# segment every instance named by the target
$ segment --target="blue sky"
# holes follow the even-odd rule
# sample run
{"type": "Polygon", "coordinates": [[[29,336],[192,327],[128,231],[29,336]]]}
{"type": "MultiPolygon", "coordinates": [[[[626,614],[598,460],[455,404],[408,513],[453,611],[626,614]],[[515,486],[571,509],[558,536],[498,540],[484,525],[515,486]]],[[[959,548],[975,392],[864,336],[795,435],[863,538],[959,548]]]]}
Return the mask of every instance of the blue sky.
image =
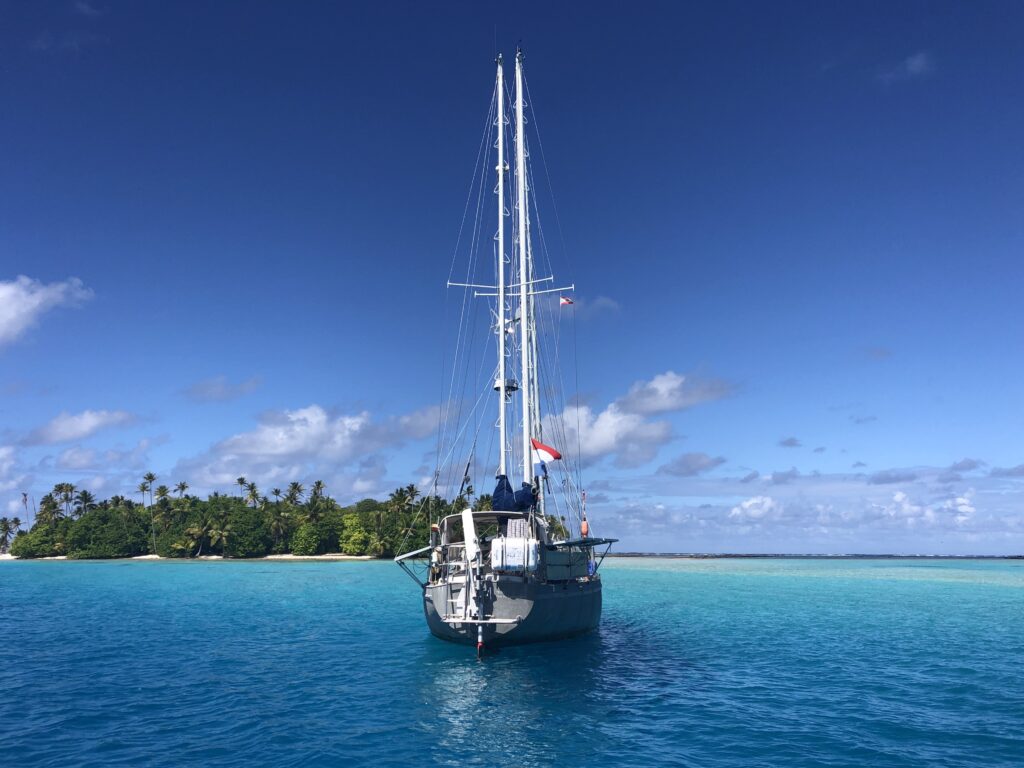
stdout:
{"type": "Polygon", "coordinates": [[[532,115],[539,125],[576,293],[584,440],[595,530],[622,537],[625,550],[1006,553],[1024,551],[1024,412],[1021,310],[1024,244],[1024,9],[1015,3],[751,3],[525,4],[516,16],[477,4],[428,4],[134,3],[0,3],[0,148],[0,511],[18,513],[23,489],[36,497],[62,479],[105,495],[133,488],[144,470],[207,492],[244,473],[264,486],[321,477],[343,502],[419,480],[433,447],[443,339],[437,319],[491,89],[495,41],[509,60],[519,39],[526,50],[532,115]]]}

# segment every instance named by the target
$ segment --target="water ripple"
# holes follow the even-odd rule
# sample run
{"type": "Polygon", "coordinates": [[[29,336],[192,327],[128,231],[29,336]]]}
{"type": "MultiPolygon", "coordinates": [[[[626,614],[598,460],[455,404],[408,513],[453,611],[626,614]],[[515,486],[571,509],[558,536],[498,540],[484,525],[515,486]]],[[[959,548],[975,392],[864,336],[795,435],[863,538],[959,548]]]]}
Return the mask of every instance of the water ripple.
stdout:
{"type": "Polygon", "coordinates": [[[572,641],[504,650],[477,662],[471,650],[428,637],[415,588],[389,563],[0,563],[0,739],[6,765],[177,766],[188,763],[217,766],[409,765],[834,766],[1019,766],[1024,752],[1024,644],[1018,625],[1024,613],[1024,569],[1017,563],[865,561],[642,561],[607,563],[605,615],[600,632],[572,641]]]}

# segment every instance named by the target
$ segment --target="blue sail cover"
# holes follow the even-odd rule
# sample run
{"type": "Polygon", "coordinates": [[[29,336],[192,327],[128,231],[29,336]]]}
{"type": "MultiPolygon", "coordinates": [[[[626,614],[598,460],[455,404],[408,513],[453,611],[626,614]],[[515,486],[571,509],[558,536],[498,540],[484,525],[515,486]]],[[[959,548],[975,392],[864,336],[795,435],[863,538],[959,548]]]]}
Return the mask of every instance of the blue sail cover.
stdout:
{"type": "Polygon", "coordinates": [[[497,475],[497,483],[492,498],[492,507],[495,511],[518,512],[528,511],[535,504],[535,499],[531,486],[524,482],[520,490],[514,492],[506,475],[497,475]]]}

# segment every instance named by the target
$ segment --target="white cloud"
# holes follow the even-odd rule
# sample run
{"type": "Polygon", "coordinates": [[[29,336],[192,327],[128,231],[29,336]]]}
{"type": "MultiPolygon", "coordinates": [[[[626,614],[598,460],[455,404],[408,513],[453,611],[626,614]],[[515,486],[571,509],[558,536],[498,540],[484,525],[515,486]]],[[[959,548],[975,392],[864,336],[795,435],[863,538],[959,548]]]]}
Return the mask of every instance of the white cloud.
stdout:
{"type": "Polygon", "coordinates": [[[12,491],[19,490],[26,480],[26,476],[18,472],[18,458],[14,446],[0,446],[0,492],[6,493],[12,491]]]}
{"type": "Polygon", "coordinates": [[[680,375],[671,370],[657,375],[649,381],[642,381],[634,383],[627,394],[616,402],[622,412],[648,415],[683,410],[705,402],[709,402],[723,398],[732,393],[734,387],[727,382],[717,379],[707,379],[691,375],[680,375]]]}
{"type": "Polygon", "coordinates": [[[36,324],[41,316],[50,310],[62,306],[76,306],[93,297],[93,292],[84,286],[81,280],[73,277],[61,282],[46,284],[22,275],[11,281],[0,281],[0,346],[14,341],[36,324]]]}
{"type": "Polygon", "coordinates": [[[578,444],[583,463],[592,463],[606,456],[614,456],[615,463],[622,467],[636,467],[653,459],[659,448],[672,439],[672,425],[666,421],[651,421],[650,417],[658,414],[687,409],[701,403],[715,400],[732,393],[732,386],[724,381],[683,375],[669,371],[657,375],[650,380],[634,382],[627,394],[599,411],[585,404],[567,406],[561,414],[553,414],[545,418],[545,435],[565,435],[565,448],[573,452],[578,444]]]}
{"type": "Polygon", "coordinates": [[[125,450],[111,449],[103,451],[75,446],[69,447],[58,455],[55,464],[56,468],[60,470],[80,471],[87,470],[121,471],[141,468],[148,463],[148,450],[151,444],[151,440],[143,439],[138,442],[134,448],[125,450]]]}
{"type": "Polygon", "coordinates": [[[441,415],[441,409],[437,406],[430,406],[398,418],[399,430],[403,435],[412,439],[419,439],[432,434],[437,430],[441,415]]]}
{"type": "Polygon", "coordinates": [[[343,460],[350,458],[356,453],[360,436],[366,435],[371,426],[371,418],[368,412],[333,417],[320,405],[312,405],[305,408],[268,414],[256,429],[227,438],[216,447],[217,452],[224,455],[295,458],[307,458],[314,455],[343,460]]]}
{"type": "Polygon", "coordinates": [[[254,429],[236,434],[218,442],[201,455],[180,462],[173,470],[174,477],[183,477],[198,490],[230,487],[238,476],[243,475],[264,485],[307,480],[312,477],[326,479],[335,491],[365,494],[368,490],[380,488],[384,475],[383,460],[376,454],[383,449],[400,445],[407,440],[422,438],[436,430],[439,414],[438,408],[429,408],[396,418],[377,420],[367,411],[351,414],[332,413],[317,403],[303,408],[271,412],[263,415],[254,429]]]}
{"type": "Polygon", "coordinates": [[[125,411],[87,410],[77,414],[62,413],[45,425],[31,432],[25,442],[32,445],[65,443],[86,438],[105,428],[129,425],[137,419],[134,415],[125,411]]]}
{"type": "Polygon", "coordinates": [[[730,518],[746,521],[759,521],[767,516],[781,513],[782,507],[778,502],[767,496],[754,496],[733,507],[729,513],[730,518]]]}
{"type": "Polygon", "coordinates": [[[97,453],[95,450],[82,448],[78,446],[74,446],[65,450],[57,458],[56,463],[57,469],[72,470],[80,470],[93,466],[96,462],[97,453]]]}
{"type": "Polygon", "coordinates": [[[586,463],[595,461],[605,456],[614,455],[619,466],[634,467],[653,459],[659,447],[668,442],[672,434],[671,425],[664,421],[649,421],[639,414],[624,412],[616,403],[612,404],[596,414],[589,405],[567,406],[560,416],[546,417],[545,422],[545,434],[560,434],[555,422],[560,420],[566,439],[566,446],[571,449],[580,446],[581,460],[586,463]]]}
{"type": "Polygon", "coordinates": [[[915,527],[919,524],[933,524],[936,520],[936,513],[930,506],[914,503],[904,491],[898,491],[893,494],[891,502],[879,505],[874,505],[874,509],[884,516],[903,522],[909,528],[915,527]]]}

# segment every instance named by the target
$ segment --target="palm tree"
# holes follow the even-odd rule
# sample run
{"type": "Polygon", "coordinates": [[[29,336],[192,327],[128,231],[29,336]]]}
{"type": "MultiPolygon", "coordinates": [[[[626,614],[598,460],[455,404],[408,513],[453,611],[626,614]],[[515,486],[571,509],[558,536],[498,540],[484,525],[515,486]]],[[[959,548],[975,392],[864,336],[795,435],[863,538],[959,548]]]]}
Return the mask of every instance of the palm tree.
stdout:
{"type": "Polygon", "coordinates": [[[376,534],[378,538],[383,538],[383,517],[385,509],[394,516],[397,525],[401,525],[407,511],[413,506],[413,494],[419,495],[414,485],[411,485],[397,489],[391,493],[384,508],[380,509],[377,518],[377,527],[376,534]]]}
{"type": "Polygon", "coordinates": [[[246,492],[245,501],[250,504],[255,508],[258,503],[260,498],[257,486],[255,482],[248,482],[244,488],[246,492]]]}
{"type": "Polygon", "coordinates": [[[198,550],[194,556],[196,557],[201,556],[202,549],[213,526],[211,519],[204,519],[201,522],[186,529],[185,534],[189,539],[190,545],[190,549],[198,544],[198,550]]]}
{"type": "Polygon", "coordinates": [[[150,471],[145,474],[143,478],[148,485],[147,489],[150,493],[150,504],[154,503],[153,502],[153,485],[158,477],[154,473],[150,471]]]}
{"type": "Polygon", "coordinates": [[[72,516],[73,510],[73,505],[76,487],[70,483],[59,483],[54,486],[53,494],[58,498],[64,507],[64,516],[72,516]]]}
{"type": "Polygon", "coordinates": [[[275,504],[270,513],[270,529],[274,542],[275,548],[287,533],[289,516],[287,512],[282,510],[279,504],[275,504]]]}
{"type": "Polygon", "coordinates": [[[282,492],[280,488],[273,488],[271,493],[275,498],[275,504],[279,504],[281,496],[282,496],[282,492]]]}
{"type": "Polygon", "coordinates": [[[316,480],[311,487],[311,500],[315,499],[319,499],[324,496],[325,486],[324,482],[321,480],[316,480]]]}
{"type": "Polygon", "coordinates": [[[297,504],[301,502],[304,492],[304,488],[301,483],[294,481],[289,484],[286,500],[287,501],[292,504],[297,504]]]}
{"type": "Polygon", "coordinates": [[[2,517],[0,520],[0,554],[6,553],[11,540],[12,535],[16,529],[15,529],[11,520],[6,517],[2,517]]]}
{"type": "Polygon", "coordinates": [[[163,501],[169,497],[171,490],[165,485],[161,485],[157,487],[155,493],[158,501],[163,501]]]}
{"type": "Polygon", "coordinates": [[[182,498],[189,487],[186,481],[181,481],[176,484],[175,489],[179,496],[179,498],[182,498]]]}
{"type": "Polygon", "coordinates": [[[93,494],[87,490],[82,489],[75,496],[75,510],[80,517],[92,509],[97,508],[96,500],[93,494]]]}
{"type": "Polygon", "coordinates": [[[245,487],[246,489],[247,481],[244,476],[241,476],[236,479],[236,484],[244,491],[245,487]]]}
{"type": "Polygon", "coordinates": [[[221,555],[225,557],[226,551],[226,547],[233,529],[229,523],[214,526],[208,533],[211,546],[215,546],[219,543],[221,547],[221,555]]]}
{"type": "Polygon", "coordinates": [[[156,475],[149,471],[144,477],[143,482],[140,483],[137,489],[141,494],[143,499],[143,506],[145,506],[145,496],[146,492],[150,492],[151,496],[151,503],[150,507],[151,521],[152,553],[157,554],[156,538],[155,531],[155,516],[152,507],[152,484],[156,479],[156,475]]]}
{"type": "Polygon", "coordinates": [[[40,500],[40,504],[35,518],[37,523],[42,523],[51,528],[57,520],[61,518],[61,511],[60,507],[52,493],[47,493],[40,500]]]}
{"type": "Polygon", "coordinates": [[[320,500],[311,497],[306,506],[306,511],[304,517],[306,522],[316,525],[322,518],[323,510],[323,506],[320,500]]]}

